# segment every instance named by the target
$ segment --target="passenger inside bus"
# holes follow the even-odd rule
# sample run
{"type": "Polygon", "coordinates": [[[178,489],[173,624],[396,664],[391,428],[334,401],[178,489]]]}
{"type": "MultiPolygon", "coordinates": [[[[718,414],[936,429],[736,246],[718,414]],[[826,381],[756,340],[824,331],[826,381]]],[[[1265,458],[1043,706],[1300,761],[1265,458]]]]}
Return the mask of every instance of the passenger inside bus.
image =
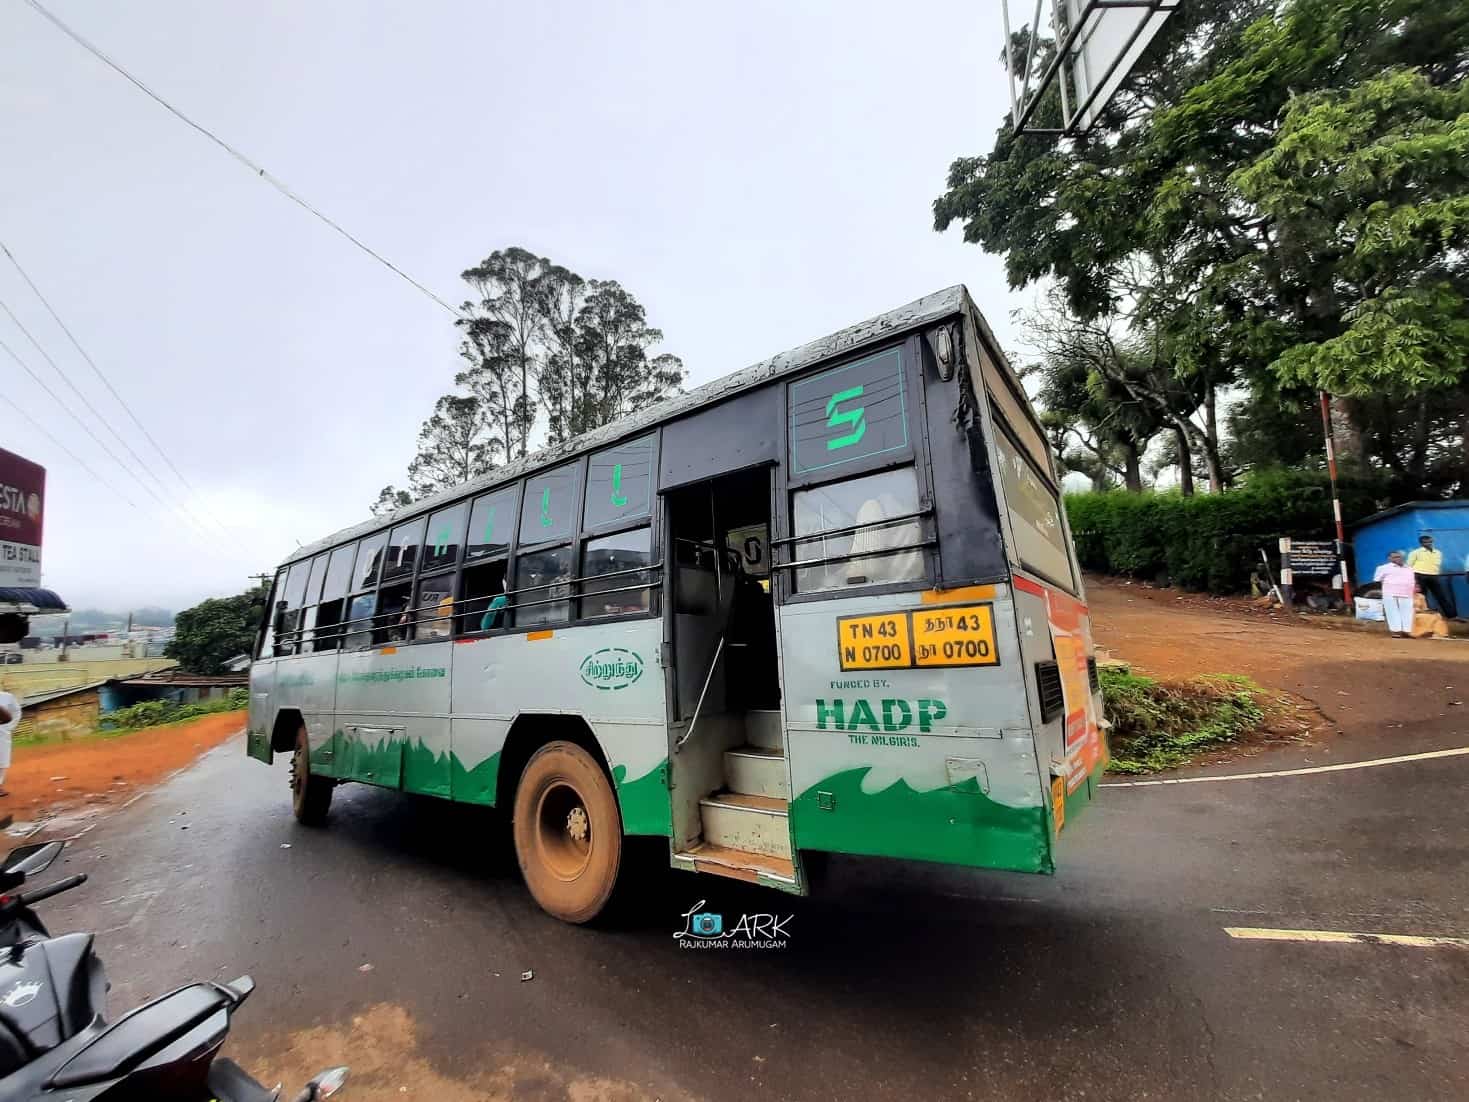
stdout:
{"type": "Polygon", "coordinates": [[[502,559],[466,568],[462,574],[460,610],[456,635],[467,635],[507,627],[505,611],[508,602],[505,595],[507,589],[506,562],[502,559]],[[500,604],[495,617],[490,616],[491,608],[498,600],[500,604]]]}

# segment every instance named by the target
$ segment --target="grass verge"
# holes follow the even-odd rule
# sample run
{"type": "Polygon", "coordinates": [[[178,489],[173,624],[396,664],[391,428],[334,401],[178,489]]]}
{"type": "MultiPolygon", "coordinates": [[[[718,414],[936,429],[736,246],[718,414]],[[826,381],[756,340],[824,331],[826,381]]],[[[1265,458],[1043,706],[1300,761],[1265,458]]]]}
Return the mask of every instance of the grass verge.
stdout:
{"type": "Polygon", "coordinates": [[[1100,669],[1106,716],[1112,725],[1108,735],[1112,758],[1108,772],[1124,774],[1147,774],[1184,765],[1200,752],[1224,746],[1258,730],[1267,718],[1260,701],[1265,692],[1247,677],[1232,675],[1203,676],[1181,681],[1165,682],[1120,669],[1100,669]]]}

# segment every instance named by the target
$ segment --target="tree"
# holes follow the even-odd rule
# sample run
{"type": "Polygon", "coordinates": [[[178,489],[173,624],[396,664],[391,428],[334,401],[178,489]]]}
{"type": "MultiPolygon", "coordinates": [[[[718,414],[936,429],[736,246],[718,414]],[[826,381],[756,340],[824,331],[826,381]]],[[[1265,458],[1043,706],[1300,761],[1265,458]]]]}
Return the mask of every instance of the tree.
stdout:
{"type": "Polygon", "coordinates": [[[385,516],[412,503],[414,497],[407,491],[398,489],[390,484],[382,488],[376,501],[371,505],[370,510],[373,516],[385,516]]]}
{"type": "MultiPolygon", "coordinates": [[[[1004,255],[1012,286],[1054,278],[1067,311],[1079,321],[1123,324],[1146,339],[1172,375],[1199,391],[1206,436],[1217,390],[1244,383],[1253,403],[1324,386],[1338,395],[1333,410],[1349,456],[1360,441],[1364,457],[1407,471],[1432,468],[1440,413],[1469,428],[1469,411],[1457,408],[1469,330],[1465,179],[1469,151],[1464,78],[1469,69],[1469,0],[1194,0],[1174,14],[1093,134],[1068,142],[1016,136],[1007,119],[989,155],[955,160],[946,192],[933,204],[937,229],[962,221],[965,238],[1004,255]],[[1381,432],[1370,422],[1378,399],[1396,399],[1381,432]]],[[[1039,126],[1060,121],[1055,95],[1039,106],[1039,126]]],[[[1459,435],[1461,481],[1469,478],[1469,440],[1459,435]]],[[[1175,421],[1180,442],[1198,440],[1175,421]]]]}
{"type": "Polygon", "coordinates": [[[177,659],[184,671],[204,675],[224,674],[224,662],[237,655],[251,652],[263,612],[266,593],[265,588],[253,588],[237,596],[208,599],[176,615],[174,636],[165,649],[165,656],[177,659]]]}
{"type": "Polygon", "coordinates": [[[417,452],[409,467],[409,478],[415,494],[422,498],[463,483],[495,467],[494,455],[502,446],[499,438],[491,435],[485,410],[477,397],[452,395],[439,398],[432,415],[424,422],[419,434],[417,452]]]}
{"type": "Polygon", "coordinates": [[[547,322],[541,281],[551,263],[518,246],[496,251],[461,276],[476,290],[478,302],[466,302],[462,310],[472,321],[480,319],[497,323],[499,347],[510,362],[513,393],[506,394],[511,429],[504,435],[507,460],[526,456],[535,419],[536,402],[531,383],[537,372],[537,355],[547,322]]]}
{"type": "Polygon", "coordinates": [[[648,356],[648,348],[664,339],[661,331],[648,326],[643,306],[615,280],[589,282],[586,298],[575,318],[574,345],[577,357],[576,378],[580,380],[571,408],[573,433],[587,432],[677,392],[685,376],[680,359],[671,355],[648,356]]]}
{"type": "Polygon", "coordinates": [[[587,382],[579,353],[577,319],[585,303],[588,290],[586,280],[558,265],[552,265],[543,274],[541,286],[541,302],[545,311],[547,354],[538,377],[540,394],[548,416],[548,439],[551,444],[560,443],[579,433],[586,396],[587,382]]]}

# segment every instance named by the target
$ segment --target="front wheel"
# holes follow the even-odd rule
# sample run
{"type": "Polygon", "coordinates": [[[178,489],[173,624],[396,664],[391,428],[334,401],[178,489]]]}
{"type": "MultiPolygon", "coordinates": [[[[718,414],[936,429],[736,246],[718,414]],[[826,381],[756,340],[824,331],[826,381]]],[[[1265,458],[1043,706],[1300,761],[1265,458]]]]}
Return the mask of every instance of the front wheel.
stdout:
{"type": "Polygon", "coordinates": [[[616,885],[622,858],[622,822],[614,790],[599,764],[585,749],[568,741],[553,741],[537,750],[521,774],[514,801],[513,830],[517,857],[525,882],[539,905],[550,914],[568,923],[589,923],[605,909],[616,885]]]}
{"type": "Polygon", "coordinates": [[[307,730],[304,724],[298,729],[291,767],[291,782],[293,813],[298,822],[311,826],[320,826],[325,824],[331,801],[334,785],[329,778],[310,774],[310,750],[307,730]]]}

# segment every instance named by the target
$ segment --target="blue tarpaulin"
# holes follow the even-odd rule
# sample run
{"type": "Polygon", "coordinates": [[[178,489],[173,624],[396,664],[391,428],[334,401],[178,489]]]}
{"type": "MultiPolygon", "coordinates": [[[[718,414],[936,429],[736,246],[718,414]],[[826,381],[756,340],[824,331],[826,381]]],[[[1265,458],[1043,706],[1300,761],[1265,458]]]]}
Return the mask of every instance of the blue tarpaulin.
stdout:
{"type": "Polygon", "coordinates": [[[1360,587],[1371,584],[1375,568],[1385,562],[1390,551],[1400,550],[1407,554],[1419,545],[1419,536],[1426,533],[1433,536],[1436,548],[1443,553],[1442,572],[1451,584],[1455,600],[1460,610],[1469,609],[1469,585],[1465,575],[1469,568],[1469,500],[1405,502],[1356,523],[1352,535],[1355,584],[1360,587]]]}

